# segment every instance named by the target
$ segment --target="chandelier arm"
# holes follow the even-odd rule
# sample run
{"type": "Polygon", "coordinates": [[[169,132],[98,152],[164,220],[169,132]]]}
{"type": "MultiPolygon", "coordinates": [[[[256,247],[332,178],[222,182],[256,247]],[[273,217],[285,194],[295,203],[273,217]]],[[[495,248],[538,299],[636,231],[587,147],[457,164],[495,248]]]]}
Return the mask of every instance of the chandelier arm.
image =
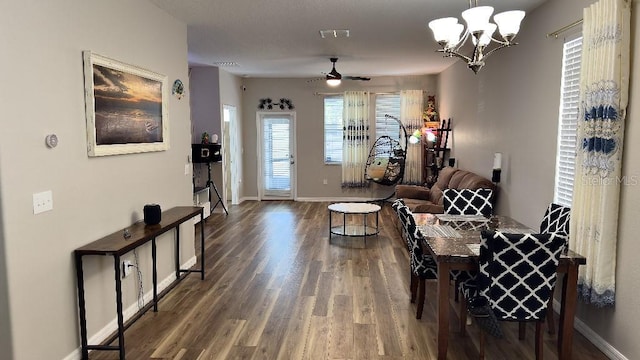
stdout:
{"type": "Polygon", "coordinates": [[[468,63],[469,62],[473,60],[470,57],[466,56],[454,51],[445,51],[445,53],[451,55],[449,56],[454,56],[459,58],[462,59],[468,63]]]}
{"type": "Polygon", "coordinates": [[[469,32],[465,29],[463,38],[454,46],[453,46],[451,51],[454,52],[459,52],[459,51],[466,42],[469,36],[469,32]]]}
{"type": "Polygon", "coordinates": [[[518,43],[501,43],[501,45],[497,47],[492,49],[484,55],[484,59],[486,59],[492,54],[497,51],[506,47],[508,47],[518,45],[518,43]]]}

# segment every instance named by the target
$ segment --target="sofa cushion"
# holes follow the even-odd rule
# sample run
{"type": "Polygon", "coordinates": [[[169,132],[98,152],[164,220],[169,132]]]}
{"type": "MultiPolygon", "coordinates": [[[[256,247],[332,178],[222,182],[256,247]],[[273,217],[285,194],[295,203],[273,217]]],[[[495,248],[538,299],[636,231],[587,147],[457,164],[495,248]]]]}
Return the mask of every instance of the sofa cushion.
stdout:
{"type": "Polygon", "coordinates": [[[430,189],[422,186],[414,185],[396,185],[396,198],[409,199],[430,200],[430,189]]]}
{"type": "Polygon", "coordinates": [[[481,176],[471,172],[462,170],[452,174],[452,175],[448,184],[448,188],[457,189],[469,189],[473,190],[483,188],[495,190],[495,185],[491,181],[481,176]]]}
{"type": "Polygon", "coordinates": [[[443,201],[444,205],[444,212],[453,215],[482,215],[489,218],[493,212],[491,199],[492,199],[492,189],[478,189],[474,190],[466,189],[448,189],[444,190],[444,197],[443,201]]]}

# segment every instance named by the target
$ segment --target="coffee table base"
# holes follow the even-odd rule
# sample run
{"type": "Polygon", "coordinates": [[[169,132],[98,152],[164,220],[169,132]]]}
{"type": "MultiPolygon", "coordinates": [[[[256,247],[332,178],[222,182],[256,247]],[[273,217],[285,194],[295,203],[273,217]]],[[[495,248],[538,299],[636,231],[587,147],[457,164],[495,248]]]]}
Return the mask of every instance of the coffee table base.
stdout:
{"type": "Polygon", "coordinates": [[[329,242],[331,242],[332,235],[356,237],[363,237],[366,245],[366,237],[376,235],[379,233],[379,219],[378,215],[381,208],[378,205],[365,203],[337,203],[329,205],[329,242]],[[362,224],[347,224],[347,215],[362,215],[363,219],[362,224]],[[342,214],[342,225],[334,226],[332,223],[333,213],[342,214]],[[369,225],[367,222],[367,214],[376,214],[375,226],[369,225]]]}

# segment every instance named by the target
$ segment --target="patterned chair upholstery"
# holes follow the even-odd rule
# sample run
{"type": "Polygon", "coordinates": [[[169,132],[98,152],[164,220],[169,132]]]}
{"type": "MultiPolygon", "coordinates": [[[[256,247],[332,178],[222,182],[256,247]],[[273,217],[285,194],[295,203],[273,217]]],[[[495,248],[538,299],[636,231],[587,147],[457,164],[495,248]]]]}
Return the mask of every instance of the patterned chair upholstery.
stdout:
{"type": "Polygon", "coordinates": [[[407,206],[399,206],[398,213],[400,220],[403,225],[407,239],[410,245],[410,257],[411,279],[410,285],[411,295],[411,302],[415,302],[416,292],[418,296],[418,300],[416,318],[420,319],[422,315],[425,298],[425,280],[430,279],[437,279],[437,265],[434,259],[429,254],[424,254],[420,243],[422,236],[416,224],[411,212],[407,206]]]}
{"type": "MultiPolygon", "coordinates": [[[[396,213],[399,220],[401,219],[401,215],[399,211],[400,207],[406,207],[405,203],[403,199],[397,199],[391,204],[392,208],[396,213]]],[[[398,229],[401,234],[402,238],[405,243],[408,252],[410,253],[411,249],[411,247],[407,236],[404,229],[404,225],[402,221],[400,221],[401,225],[398,229]]]]}
{"type": "MultiPolygon", "coordinates": [[[[480,188],[478,189],[445,189],[443,192],[443,197],[444,213],[451,215],[481,215],[488,218],[492,216],[493,212],[493,206],[492,202],[493,196],[493,190],[488,188],[480,188]]],[[[475,272],[471,272],[458,270],[451,270],[451,276],[455,283],[455,288],[458,289],[461,283],[475,280],[475,272]]],[[[458,301],[458,291],[455,294],[455,300],[458,301]]],[[[455,227],[461,226],[457,224],[455,227]]]]}
{"type": "Polygon", "coordinates": [[[564,235],[568,237],[569,233],[570,223],[570,208],[560,205],[553,203],[551,203],[546,210],[542,221],[540,225],[540,233],[559,233],[564,235]]]}
{"type": "Polygon", "coordinates": [[[443,191],[443,195],[444,213],[454,215],[482,215],[485,217],[490,217],[493,212],[493,203],[492,205],[493,192],[491,189],[481,188],[476,190],[466,189],[447,189],[443,191]]]}
{"type": "MultiPolygon", "coordinates": [[[[556,273],[560,255],[565,246],[565,237],[556,233],[540,234],[508,234],[495,231],[482,231],[479,262],[479,270],[475,290],[468,283],[462,285],[466,300],[475,296],[480,296],[486,298],[491,309],[498,320],[509,321],[536,321],[536,359],[542,359],[542,338],[541,330],[556,279],[556,273]]],[[[484,358],[484,332],[481,330],[480,357],[484,358]]]]}
{"type": "MultiPolygon", "coordinates": [[[[540,225],[540,233],[555,233],[565,237],[565,249],[568,249],[568,241],[570,225],[570,208],[553,203],[551,203],[546,210],[540,225]]],[[[553,306],[553,297],[551,297],[548,309],[547,318],[547,326],[550,334],[555,334],[555,326],[553,306]]]]}

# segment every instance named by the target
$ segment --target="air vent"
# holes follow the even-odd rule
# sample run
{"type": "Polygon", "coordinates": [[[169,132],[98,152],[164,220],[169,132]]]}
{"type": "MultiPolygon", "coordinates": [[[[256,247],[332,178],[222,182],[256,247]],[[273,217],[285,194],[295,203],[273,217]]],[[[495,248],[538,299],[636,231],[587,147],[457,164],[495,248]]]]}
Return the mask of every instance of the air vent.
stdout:
{"type": "Polygon", "coordinates": [[[346,29],[342,30],[328,29],[330,30],[320,30],[319,32],[321,37],[324,38],[348,38],[350,35],[350,31],[346,29]]]}
{"type": "Polygon", "coordinates": [[[238,63],[234,62],[231,62],[227,61],[229,62],[215,62],[214,65],[220,67],[234,67],[239,66],[238,63]]]}

